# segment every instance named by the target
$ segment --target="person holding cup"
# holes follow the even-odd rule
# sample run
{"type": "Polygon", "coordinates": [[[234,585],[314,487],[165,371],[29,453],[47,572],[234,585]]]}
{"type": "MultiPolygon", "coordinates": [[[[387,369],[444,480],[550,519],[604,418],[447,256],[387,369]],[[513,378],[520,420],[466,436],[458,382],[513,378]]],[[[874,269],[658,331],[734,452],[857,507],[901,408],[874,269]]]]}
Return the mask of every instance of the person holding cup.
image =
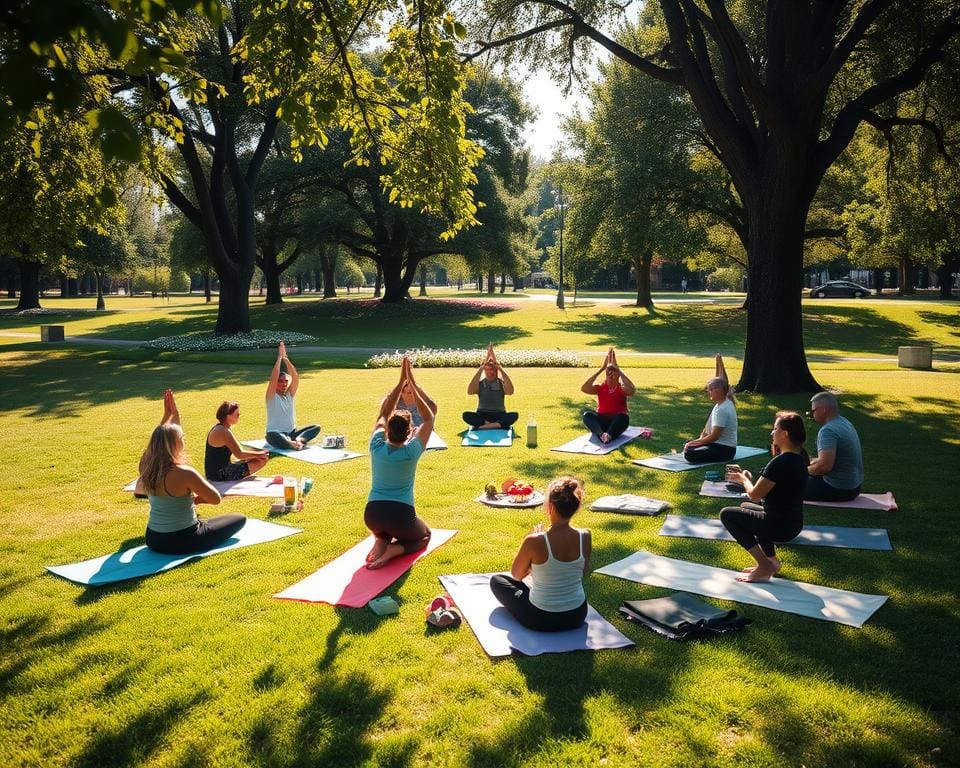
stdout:
{"type": "Polygon", "coordinates": [[[806,432],[801,414],[790,411],[781,411],[776,414],[774,427],[771,433],[773,459],[764,467],[755,479],[750,471],[734,465],[727,466],[727,481],[741,484],[750,500],[737,507],[724,507],[720,513],[720,521],[734,538],[756,560],[756,566],[747,568],[738,580],[749,582],[766,582],[781,570],[781,563],[776,556],[775,542],[784,543],[793,540],[803,528],[803,499],[807,481],[807,465],[809,460],[804,447],[806,432]]]}

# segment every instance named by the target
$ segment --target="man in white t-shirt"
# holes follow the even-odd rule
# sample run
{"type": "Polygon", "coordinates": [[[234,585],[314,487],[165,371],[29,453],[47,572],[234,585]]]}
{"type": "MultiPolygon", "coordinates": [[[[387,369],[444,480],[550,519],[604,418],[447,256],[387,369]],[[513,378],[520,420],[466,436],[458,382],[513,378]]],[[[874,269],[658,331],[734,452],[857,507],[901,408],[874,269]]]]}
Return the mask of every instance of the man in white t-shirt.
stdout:
{"type": "Polygon", "coordinates": [[[265,395],[267,419],[265,440],[273,447],[285,449],[302,450],[306,444],[320,433],[320,425],[313,425],[297,428],[294,400],[299,384],[299,376],[295,367],[286,355],[285,343],[279,342],[278,355],[269,380],[265,395]]]}

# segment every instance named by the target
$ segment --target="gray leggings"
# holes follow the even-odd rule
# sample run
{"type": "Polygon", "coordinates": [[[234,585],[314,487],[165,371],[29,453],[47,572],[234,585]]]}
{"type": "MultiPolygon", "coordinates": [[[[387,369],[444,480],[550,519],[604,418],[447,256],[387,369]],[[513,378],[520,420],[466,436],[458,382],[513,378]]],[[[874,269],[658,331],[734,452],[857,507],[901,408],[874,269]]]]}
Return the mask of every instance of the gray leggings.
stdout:
{"type": "Polygon", "coordinates": [[[304,444],[315,438],[320,434],[321,428],[317,425],[310,425],[290,432],[272,431],[268,431],[265,436],[266,442],[273,447],[284,449],[292,449],[297,438],[300,438],[304,444]]]}

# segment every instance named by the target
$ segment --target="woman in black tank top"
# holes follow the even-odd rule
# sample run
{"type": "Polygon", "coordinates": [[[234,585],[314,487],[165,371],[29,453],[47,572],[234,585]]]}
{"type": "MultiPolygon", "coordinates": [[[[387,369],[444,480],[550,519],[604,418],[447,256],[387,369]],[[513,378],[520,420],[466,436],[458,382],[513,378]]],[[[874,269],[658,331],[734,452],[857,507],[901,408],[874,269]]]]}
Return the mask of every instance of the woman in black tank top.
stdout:
{"type": "Polygon", "coordinates": [[[211,480],[223,481],[238,480],[256,472],[264,466],[270,451],[253,449],[245,450],[241,446],[230,428],[239,421],[239,404],[232,401],[224,401],[218,409],[216,415],[218,423],[211,429],[206,438],[204,468],[206,477],[211,480]],[[232,455],[240,460],[235,463],[231,461],[232,455]]]}

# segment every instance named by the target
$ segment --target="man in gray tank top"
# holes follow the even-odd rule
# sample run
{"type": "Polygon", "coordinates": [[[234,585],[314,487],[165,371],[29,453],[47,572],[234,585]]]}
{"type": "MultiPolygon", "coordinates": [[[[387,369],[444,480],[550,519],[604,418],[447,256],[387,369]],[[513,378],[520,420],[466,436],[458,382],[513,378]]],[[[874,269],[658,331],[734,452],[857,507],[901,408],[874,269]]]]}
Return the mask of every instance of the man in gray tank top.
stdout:
{"type": "Polygon", "coordinates": [[[294,400],[299,384],[299,376],[297,370],[287,356],[284,342],[279,342],[278,355],[269,380],[265,395],[267,419],[265,439],[271,446],[284,449],[301,450],[320,433],[320,425],[313,425],[297,428],[294,400]]]}

